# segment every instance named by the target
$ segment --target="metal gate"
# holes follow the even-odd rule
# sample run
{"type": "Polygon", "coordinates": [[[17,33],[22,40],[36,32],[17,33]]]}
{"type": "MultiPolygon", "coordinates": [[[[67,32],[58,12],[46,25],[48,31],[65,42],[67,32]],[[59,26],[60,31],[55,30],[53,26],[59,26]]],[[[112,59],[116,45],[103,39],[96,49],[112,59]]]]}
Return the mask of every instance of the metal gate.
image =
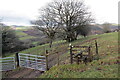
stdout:
{"type": "Polygon", "coordinates": [[[13,57],[7,57],[3,58],[0,58],[0,71],[5,71],[12,70],[16,68],[15,65],[16,67],[15,58],[13,57]]]}
{"type": "Polygon", "coordinates": [[[35,69],[43,71],[46,71],[46,57],[44,56],[33,55],[29,54],[20,53],[18,54],[19,58],[19,63],[20,67],[24,67],[28,68],[35,69]]]}

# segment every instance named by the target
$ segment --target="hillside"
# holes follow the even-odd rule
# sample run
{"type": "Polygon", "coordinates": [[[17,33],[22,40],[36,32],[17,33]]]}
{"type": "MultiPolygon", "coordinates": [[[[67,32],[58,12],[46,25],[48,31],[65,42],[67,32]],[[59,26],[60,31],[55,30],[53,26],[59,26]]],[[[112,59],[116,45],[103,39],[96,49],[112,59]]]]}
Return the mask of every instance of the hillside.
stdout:
{"type": "Polygon", "coordinates": [[[21,41],[28,43],[32,45],[36,46],[43,43],[44,42],[46,42],[44,40],[46,39],[42,32],[39,31],[35,29],[26,28],[28,29],[26,29],[22,28],[24,29],[19,29],[15,30],[17,36],[18,36],[21,41]]]}
{"type": "MultiPolygon", "coordinates": [[[[92,35],[93,34],[102,34],[104,32],[102,24],[96,24],[94,25],[90,25],[92,35]]],[[[113,31],[117,29],[118,29],[118,25],[116,24],[111,24],[109,27],[111,31],[113,31]]]]}
{"type": "Polygon", "coordinates": [[[95,30],[102,31],[103,29],[96,25],[91,25],[90,28],[91,26],[91,30],[95,30]]]}
{"type": "MultiPolygon", "coordinates": [[[[44,74],[39,77],[42,78],[111,78],[115,77],[114,78],[118,77],[118,65],[120,62],[120,57],[118,57],[118,33],[110,33],[106,34],[98,35],[100,38],[98,39],[99,47],[99,54],[100,58],[97,62],[97,60],[94,60],[93,62],[86,64],[88,65],[82,64],[78,64],[80,65],[74,64],[68,64],[57,66],[52,67],[49,71],[45,72],[44,74]]],[[[70,59],[66,60],[66,61],[70,61],[68,60],[70,59]]]]}
{"type": "MultiPolygon", "coordinates": [[[[97,60],[95,60],[90,63],[89,63],[86,65],[82,63],[78,65],[76,63],[74,64],[70,64],[70,58],[69,47],[69,43],[66,42],[61,40],[62,41],[55,41],[53,44],[52,50],[55,50],[59,52],[59,56],[60,64],[59,62],[60,66],[56,65],[57,59],[56,55],[53,56],[49,62],[49,66],[50,70],[49,70],[44,73],[34,71],[34,70],[22,68],[16,68],[15,70],[11,71],[10,71],[3,73],[4,77],[10,77],[11,74],[15,74],[18,75],[14,77],[14,75],[11,77],[13,78],[23,77],[27,78],[29,75],[29,77],[34,78],[35,77],[42,78],[111,78],[115,77],[114,78],[118,77],[118,65],[120,61],[119,60],[120,57],[118,57],[118,33],[116,32],[112,33],[108,33],[99,35],[95,35],[89,36],[85,38],[80,38],[77,40],[71,43],[73,45],[91,45],[89,44],[94,43],[94,41],[90,42],[87,41],[94,38],[97,38],[98,43],[99,47],[99,54],[100,58],[97,62],[97,60]],[[25,75],[19,73],[22,73],[25,72],[25,75]],[[34,77],[32,75],[36,75],[34,77]],[[26,74],[27,76],[25,76],[26,74]]],[[[50,44],[45,44],[43,45],[39,45],[39,46],[24,50],[19,53],[35,54],[40,55],[45,55],[45,50],[50,50],[49,45],[50,44]]],[[[93,50],[92,53],[95,53],[93,50]]],[[[10,55],[13,56],[15,55],[10,55]]]]}
{"type": "Polygon", "coordinates": [[[91,30],[91,34],[102,34],[103,33],[103,29],[97,25],[92,25],[90,26],[91,30]]]}
{"type": "Polygon", "coordinates": [[[117,27],[119,26],[112,25],[114,26],[110,26],[110,28],[112,31],[119,28],[117,27]]]}

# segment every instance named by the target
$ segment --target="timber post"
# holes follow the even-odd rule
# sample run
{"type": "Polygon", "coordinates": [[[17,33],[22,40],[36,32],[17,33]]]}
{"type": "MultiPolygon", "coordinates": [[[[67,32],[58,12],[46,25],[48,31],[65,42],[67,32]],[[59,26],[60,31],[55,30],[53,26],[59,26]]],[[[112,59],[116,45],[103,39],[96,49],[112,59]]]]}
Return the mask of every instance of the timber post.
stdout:
{"type": "Polygon", "coordinates": [[[18,56],[19,53],[17,51],[16,56],[16,66],[19,67],[19,54],[18,56]]]}
{"type": "Polygon", "coordinates": [[[77,63],[79,66],[79,54],[77,57],[77,63]]]}
{"type": "Polygon", "coordinates": [[[98,45],[96,39],[95,41],[96,53],[97,59],[99,59],[98,50],[98,45]]]}
{"type": "Polygon", "coordinates": [[[58,61],[58,66],[59,64],[59,53],[57,51],[58,61]]]}
{"type": "Polygon", "coordinates": [[[88,49],[88,54],[89,60],[91,63],[92,58],[91,53],[91,46],[89,46],[88,49]]]}
{"type": "Polygon", "coordinates": [[[48,65],[48,51],[47,49],[45,55],[46,53],[45,57],[46,55],[46,71],[49,70],[48,65]]]}
{"type": "Polygon", "coordinates": [[[73,61],[73,57],[72,50],[72,46],[73,45],[69,44],[70,50],[70,62],[72,65],[73,61]]]}

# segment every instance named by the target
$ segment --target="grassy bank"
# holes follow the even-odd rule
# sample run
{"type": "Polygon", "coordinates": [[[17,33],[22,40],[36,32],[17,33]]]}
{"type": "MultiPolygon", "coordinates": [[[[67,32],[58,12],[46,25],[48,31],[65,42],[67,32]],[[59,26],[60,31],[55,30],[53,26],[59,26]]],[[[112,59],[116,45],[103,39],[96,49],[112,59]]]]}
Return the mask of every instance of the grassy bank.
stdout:
{"type": "MultiPolygon", "coordinates": [[[[87,39],[84,39],[78,40],[72,43],[73,44],[77,44],[79,45],[82,41],[95,37],[100,37],[97,39],[99,46],[99,54],[100,58],[97,62],[97,60],[94,60],[93,62],[86,64],[88,65],[82,64],[78,64],[80,65],[74,64],[68,64],[57,66],[52,67],[49,71],[45,72],[44,74],[39,77],[42,78],[114,78],[118,77],[118,65],[120,61],[118,55],[118,33],[116,32],[112,33],[110,33],[99,35],[87,37],[87,39]]],[[[86,43],[82,44],[84,45],[88,44],[86,43]]],[[[68,54],[66,55],[64,56],[66,56],[70,55],[68,54]]],[[[66,61],[70,61],[68,60],[70,59],[66,60],[66,61]]]]}

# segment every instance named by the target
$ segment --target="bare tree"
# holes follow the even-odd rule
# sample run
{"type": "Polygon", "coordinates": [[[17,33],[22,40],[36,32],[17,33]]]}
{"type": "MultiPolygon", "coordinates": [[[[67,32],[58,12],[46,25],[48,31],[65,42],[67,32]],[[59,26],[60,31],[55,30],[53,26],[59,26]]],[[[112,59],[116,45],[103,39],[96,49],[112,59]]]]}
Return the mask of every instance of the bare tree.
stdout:
{"type": "MultiPolygon", "coordinates": [[[[73,41],[77,39],[77,30],[81,28],[78,28],[82,26],[83,27],[87,25],[92,21],[91,16],[91,15],[88,11],[87,13],[87,9],[86,7],[82,1],[72,0],[59,0],[61,1],[55,0],[57,1],[54,1],[50,3],[43,9],[42,10],[41,12],[40,10],[40,15],[41,13],[38,23],[39,27],[40,25],[40,30],[46,33],[48,36],[51,35],[51,31],[53,35],[54,33],[54,37],[56,32],[60,27],[63,33],[64,30],[64,35],[66,40],[69,42],[73,41]],[[43,25],[45,26],[41,28],[41,25],[43,25]]],[[[51,38],[50,36],[51,40],[53,37],[51,38]]]]}
{"type": "Polygon", "coordinates": [[[53,18],[55,19],[59,22],[60,22],[66,34],[66,40],[70,42],[71,41],[73,41],[77,39],[77,36],[76,31],[80,29],[80,27],[85,27],[92,21],[91,16],[91,15],[88,11],[87,13],[87,9],[84,4],[84,3],[80,1],[70,0],[63,0],[59,1],[56,1],[50,4],[49,3],[49,8],[52,10],[50,11],[49,12],[57,17],[53,18]]]}

